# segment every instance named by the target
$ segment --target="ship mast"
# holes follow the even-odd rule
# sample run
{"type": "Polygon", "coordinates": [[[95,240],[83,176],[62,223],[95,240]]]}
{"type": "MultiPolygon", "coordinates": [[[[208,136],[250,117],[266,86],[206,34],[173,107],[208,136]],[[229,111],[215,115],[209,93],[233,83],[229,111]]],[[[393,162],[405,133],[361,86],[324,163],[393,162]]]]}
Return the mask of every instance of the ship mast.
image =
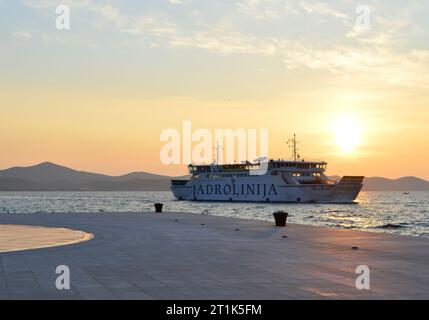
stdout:
{"type": "Polygon", "coordinates": [[[298,146],[297,148],[298,143],[296,139],[296,135],[294,132],[293,138],[288,140],[288,142],[287,142],[289,146],[292,150],[292,157],[295,162],[298,161],[298,160],[300,157],[298,153],[298,146]]]}

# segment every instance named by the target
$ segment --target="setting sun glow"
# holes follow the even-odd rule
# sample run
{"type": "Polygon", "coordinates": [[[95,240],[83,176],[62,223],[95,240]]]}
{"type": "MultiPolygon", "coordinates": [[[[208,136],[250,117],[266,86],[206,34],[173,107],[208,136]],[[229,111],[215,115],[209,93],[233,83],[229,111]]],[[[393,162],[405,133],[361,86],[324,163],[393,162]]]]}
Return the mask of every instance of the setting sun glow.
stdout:
{"type": "Polygon", "coordinates": [[[361,141],[361,126],[358,120],[355,116],[351,115],[341,115],[336,121],[334,125],[335,141],[336,145],[340,148],[342,152],[347,154],[351,153],[360,145],[361,141]]]}
{"type": "MultiPolygon", "coordinates": [[[[50,161],[79,170],[114,175],[143,171],[170,176],[188,175],[188,167],[182,143],[180,153],[181,164],[164,164],[159,157],[164,143],[160,138],[165,129],[179,132],[183,143],[183,121],[192,121],[192,132],[201,129],[215,134],[216,130],[268,131],[268,155],[274,159],[290,159],[291,154],[285,143],[296,132],[300,159],[327,161],[330,175],[398,178],[411,175],[429,179],[429,88],[429,41],[429,1],[370,1],[371,15],[369,31],[363,23],[360,1],[343,0],[319,1],[238,0],[217,2],[180,0],[147,1],[129,0],[32,1],[26,0],[0,1],[0,170],[18,166],[24,167],[50,161]],[[70,30],[57,28],[56,23],[64,18],[55,9],[61,3],[70,7],[70,30]]],[[[212,157],[216,157],[216,146],[213,138],[212,157]]],[[[192,149],[203,140],[191,142],[192,149]]],[[[247,156],[251,162],[258,157],[247,156]]]]}

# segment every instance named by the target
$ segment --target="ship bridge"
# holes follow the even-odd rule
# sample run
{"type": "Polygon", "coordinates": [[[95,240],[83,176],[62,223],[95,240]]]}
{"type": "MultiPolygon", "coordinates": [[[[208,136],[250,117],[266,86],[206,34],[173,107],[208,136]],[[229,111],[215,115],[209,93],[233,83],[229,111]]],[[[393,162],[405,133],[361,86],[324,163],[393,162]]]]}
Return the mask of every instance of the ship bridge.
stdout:
{"type": "Polygon", "coordinates": [[[277,160],[270,160],[269,165],[269,169],[276,169],[280,171],[295,171],[314,172],[318,172],[322,173],[326,171],[327,166],[327,162],[321,161],[297,161],[277,160]]]}

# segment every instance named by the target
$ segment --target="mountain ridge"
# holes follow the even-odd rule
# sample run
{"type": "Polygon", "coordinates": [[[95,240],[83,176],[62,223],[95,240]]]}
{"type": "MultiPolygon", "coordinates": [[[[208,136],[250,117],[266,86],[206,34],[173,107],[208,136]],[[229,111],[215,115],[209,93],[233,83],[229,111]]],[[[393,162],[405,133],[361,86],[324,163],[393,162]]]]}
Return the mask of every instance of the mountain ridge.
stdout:
{"type": "MultiPolygon", "coordinates": [[[[50,162],[43,162],[38,164],[26,167],[20,166],[12,167],[8,169],[0,170],[0,191],[145,191],[149,190],[156,191],[169,190],[170,182],[171,177],[147,172],[133,172],[122,175],[114,176],[77,170],[50,162]]],[[[173,177],[179,179],[183,177],[173,177]]]]}

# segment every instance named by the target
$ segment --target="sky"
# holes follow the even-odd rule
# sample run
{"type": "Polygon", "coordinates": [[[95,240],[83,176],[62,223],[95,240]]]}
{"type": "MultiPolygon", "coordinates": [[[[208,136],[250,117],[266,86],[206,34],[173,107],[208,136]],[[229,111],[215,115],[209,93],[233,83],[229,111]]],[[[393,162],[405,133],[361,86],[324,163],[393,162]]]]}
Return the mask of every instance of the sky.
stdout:
{"type": "Polygon", "coordinates": [[[286,142],[295,132],[298,136],[301,157],[328,161],[328,174],[397,177],[413,175],[429,179],[429,6],[427,0],[341,0],[323,1],[301,0],[156,0],[135,1],[57,0],[0,0],[0,169],[49,161],[82,170],[118,175],[133,171],[146,171],[174,175],[186,174],[186,165],[164,165],[160,159],[160,151],[165,142],[160,141],[161,132],[168,128],[182,130],[183,121],[191,120],[193,129],[204,128],[212,131],[224,128],[269,129],[269,156],[275,158],[287,158],[291,154],[286,142]],[[56,7],[64,3],[70,7],[70,30],[56,29],[56,7]]]}

